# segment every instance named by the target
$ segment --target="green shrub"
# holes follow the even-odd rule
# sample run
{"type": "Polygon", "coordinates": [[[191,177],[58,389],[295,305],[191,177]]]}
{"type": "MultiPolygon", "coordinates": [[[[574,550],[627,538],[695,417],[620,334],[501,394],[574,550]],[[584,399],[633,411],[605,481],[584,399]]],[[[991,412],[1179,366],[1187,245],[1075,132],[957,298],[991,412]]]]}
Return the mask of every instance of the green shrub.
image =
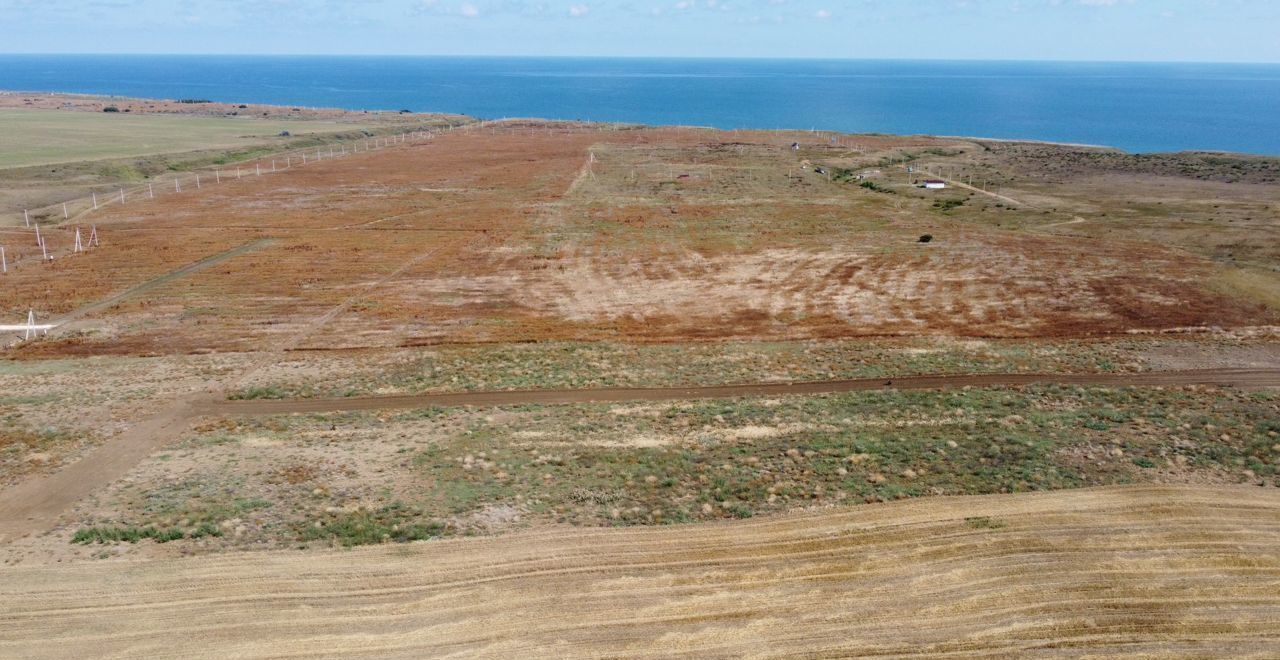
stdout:
{"type": "Polygon", "coordinates": [[[418,512],[410,510],[399,503],[394,503],[375,511],[354,511],[335,515],[317,525],[313,524],[302,529],[300,535],[303,541],[326,539],[332,539],[348,547],[389,542],[407,542],[441,537],[445,530],[444,524],[436,521],[420,521],[418,512]]]}
{"type": "Polygon", "coordinates": [[[279,399],[287,398],[290,394],[285,390],[277,386],[259,386],[257,387],[251,387],[236,393],[233,393],[228,397],[233,400],[279,399]]]}
{"type": "Polygon", "coordinates": [[[136,543],[145,539],[151,539],[160,544],[185,538],[182,530],[178,528],[159,529],[153,526],[142,527],[130,526],[126,527],[116,526],[83,528],[77,531],[72,538],[73,543],[85,545],[93,543],[116,543],[121,542],[136,543]]]}

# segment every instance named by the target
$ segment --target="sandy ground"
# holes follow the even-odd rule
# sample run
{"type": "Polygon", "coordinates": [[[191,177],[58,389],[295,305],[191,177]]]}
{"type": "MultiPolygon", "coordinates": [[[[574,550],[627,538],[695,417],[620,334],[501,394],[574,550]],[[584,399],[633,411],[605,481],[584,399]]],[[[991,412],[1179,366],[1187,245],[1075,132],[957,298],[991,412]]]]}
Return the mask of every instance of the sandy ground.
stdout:
{"type": "Polygon", "coordinates": [[[1063,492],[920,500],[722,524],[627,530],[547,529],[504,536],[332,552],[257,552],[153,561],[119,560],[0,568],[0,654],[16,657],[118,656],[325,657],[554,656],[558,657],[883,655],[933,657],[1103,655],[1111,657],[1273,657],[1280,653],[1280,491],[1230,488],[1122,487],[1063,492]]]}

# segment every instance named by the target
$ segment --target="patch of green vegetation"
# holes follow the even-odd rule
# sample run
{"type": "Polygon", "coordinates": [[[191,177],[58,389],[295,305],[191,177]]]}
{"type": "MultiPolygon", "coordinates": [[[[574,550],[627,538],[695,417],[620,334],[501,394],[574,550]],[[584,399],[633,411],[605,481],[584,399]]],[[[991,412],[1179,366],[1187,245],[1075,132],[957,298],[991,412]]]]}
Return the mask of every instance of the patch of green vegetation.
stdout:
{"type": "Polygon", "coordinates": [[[953,210],[962,206],[966,203],[966,199],[951,198],[947,199],[941,199],[933,202],[932,207],[943,212],[947,212],[953,210]]]}
{"type": "Polygon", "coordinates": [[[896,191],[893,190],[880,185],[873,181],[867,180],[860,183],[860,187],[876,192],[891,194],[896,194],[896,191]]]}
{"type": "MultiPolygon", "coordinates": [[[[212,160],[210,164],[217,165],[224,165],[247,161],[268,156],[276,152],[276,149],[265,147],[260,148],[246,149],[228,152],[212,160]]],[[[170,170],[190,169],[189,164],[185,163],[175,164],[170,166],[170,170]]]]}
{"type": "Polygon", "coordinates": [[[198,539],[208,537],[218,537],[222,536],[222,531],[218,526],[210,522],[204,522],[200,524],[188,534],[189,538],[198,539]]]}
{"type": "Polygon", "coordinates": [[[303,541],[330,540],[347,547],[392,542],[405,542],[438,538],[443,535],[446,526],[442,522],[424,519],[421,511],[410,508],[398,501],[376,510],[363,510],[333,514],[324,519],[298,525],[296,529],[299,539],[303,541]]]}
{"type": "Polygon", "coordinates": [[[103,178],[121,182],[133,182],[145,180],[146,175],[135,167],[127,164],[116,162],[111,162],[98,166],[96,174],[103,178]]]}
{"type": "Polygon", "coordinates": [[[878,162],[877,167],[886,168],[894,165],[912,162],[919,159],[920,155],[910,152],[903,152],[884,157],[878,162]]]}
{"type": "Polygon", "coordinates": [[[247,388],[238,392],[231,393],[228,398],[232,400],[284,399],[295,395],[291,392],[281,387],[275,386],[258,386],[247,388]]]}
{"type": "Polygon", "coordinates": [[[145,539],[151,539],[158,543],[166,543],[184,538],[185,534],[180,528],[159,528],[152,526],[141,527],[131,526],[104,526],[83,528],[76,531],[72,539],[73,543],[85,545],[96,543],[100,544],[124,542],[135,543],[145,539]]]}

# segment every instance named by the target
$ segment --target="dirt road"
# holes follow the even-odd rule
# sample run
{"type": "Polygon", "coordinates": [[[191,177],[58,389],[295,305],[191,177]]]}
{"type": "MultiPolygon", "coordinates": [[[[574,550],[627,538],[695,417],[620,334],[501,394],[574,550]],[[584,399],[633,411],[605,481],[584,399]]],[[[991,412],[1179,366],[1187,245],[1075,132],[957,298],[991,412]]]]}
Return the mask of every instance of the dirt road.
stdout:
{"type": "Polygon", "coordinates": [[[1280,387],[1280,368],[1272,369],[1220,369],[1152,372],[1137,374],[996,374],[915,376],[899,378],[874,378],[793,383],[761,383],[685,388],[610,388],[575,390],[518,390],[364,397],[236,401],[218,401],[198,406],[198,414],[214,416],[236,416],[461,406],[482,406],[640,401],[656,401],[764,396],[808,395],[886,389],[921,390],[966,387],[1016,386],[1043,383],[1101,386],[1163,386],[1212,385],[1249,388],[1280,387]]]}
{"type": "Polygon", "coordinates": [[[860,655],[934,657],[1120,656],[1135,657],[1278,657],[1280,644],[1280,488],[1140,486],[991,496],[926,498],[715,524],[606,529],[555,527],[506,535],[343,550],[248,552],[165,560],[116,560],[0,567],[0,657],[415,657],[455,655],[491,657],[804,657],[860,655]]]}

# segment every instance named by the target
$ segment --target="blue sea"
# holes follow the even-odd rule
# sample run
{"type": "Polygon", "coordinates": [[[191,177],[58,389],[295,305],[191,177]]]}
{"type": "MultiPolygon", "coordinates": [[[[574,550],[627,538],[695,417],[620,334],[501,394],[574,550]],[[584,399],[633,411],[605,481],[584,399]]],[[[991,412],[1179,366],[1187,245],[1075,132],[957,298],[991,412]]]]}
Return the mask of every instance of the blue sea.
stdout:
{"type": "Polygon", "coordinates": [[[454,112],[483,118],[530,117],[742,128],[815,128],[840,131],[976,136],[1110,145],[1134,152],[1209,150],[1280,154],[1280,65],[827,60],[390,57],[0,55],[0,89],[83,93],[348,108],[454,112]]]}

